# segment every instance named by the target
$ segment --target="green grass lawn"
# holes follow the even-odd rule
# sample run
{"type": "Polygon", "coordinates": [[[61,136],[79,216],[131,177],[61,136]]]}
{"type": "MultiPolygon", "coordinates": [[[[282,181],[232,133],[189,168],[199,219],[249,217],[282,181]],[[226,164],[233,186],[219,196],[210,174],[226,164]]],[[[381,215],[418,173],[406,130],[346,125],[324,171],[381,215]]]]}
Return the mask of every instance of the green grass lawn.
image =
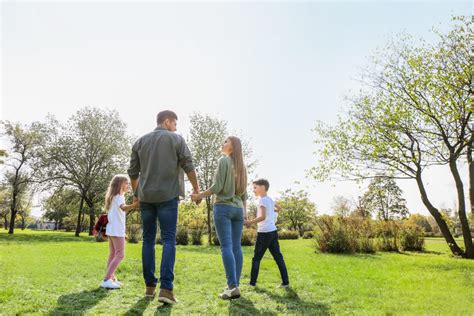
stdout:
{"type": "MultiPolygon", "coordinates": [[[[219,300],[216,296],[226,284],[219,248],[214,246],[178,246],[175,274],[175,290],[180,304],[173,306],[162,305],[156,300],[144,299],[144,286],[141,273],[141,244],[126,244],[126,257],[118,269],[117,276],[125,284],[121,290],[106,290],[97,288],[104,273],[108,250],[108,243],[97,243],[90,237],[74,237],[72,233],[17,231],[13,237],[2,230],[0,234],[0,315],[31,314],[124,314],[128,315],[147,314],[266,314],[270,315],[283,314],[393,314],[474,315],[474,261],[450,257],[446,243],[440,239],[427,239],[427,253],[379,253],[372,255],[336,255],[315,253],[311,240],[281,240],[281,247],[288,267],[291,286],[290,290],[276,288],[280,281],[277,267],[270,255],[266,255],[262,263],[258,286],[254,289],[246,285],[249,277],[253,247],[244,247],[244,264],[241,290],[242,298],[231,302],[219,300]]],[[[157,260],[161,255],[161,246],[157,245],[157,260]]]]}

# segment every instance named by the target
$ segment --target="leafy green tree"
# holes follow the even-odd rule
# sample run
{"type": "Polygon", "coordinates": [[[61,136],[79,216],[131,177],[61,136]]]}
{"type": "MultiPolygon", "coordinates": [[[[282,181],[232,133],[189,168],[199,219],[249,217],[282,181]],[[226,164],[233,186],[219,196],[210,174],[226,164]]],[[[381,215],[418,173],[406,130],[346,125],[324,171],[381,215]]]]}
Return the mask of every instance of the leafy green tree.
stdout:
{"type": "Polygon", "coordinates": [[[368,67],[362,78],[365,87],[358,96],[351,100],[352,106],[345,117],[340,117],[336,126],[330,127],[320,123],[316,128],[319,159],[318,163],[312,170],[313,176],[320,180],[325,179],[336,173],[345,177],[361,179],[374,177],[374,174],[385,173],[388,177],[410,179],[416,181],[423,203],[434,218],[453,254],[474,259],[474,249],[465,210],[465,200],[463,186],[457,165],[459,158],[463,153],[468,152],[468,144],[473,143],[468,128],[474,106],[472,102],[472,66],[469,49],[470,31],[473,22],[468,18],[457,18],[453,28],[447,35],[438,33],[439,41],[436,45],[421,44],[418,48],[407,37],[388,46],[378,59],[374,59],[373,67],[368,67]],[[431,201],[425,187],[423,176],[426,168],[435,165],[448,165],[456,185],[458,196],[458,214],[460,219],[465,249],[459,247],[440,211],[431,201]]]}
{"type": "Polygon", "coordinates": [[[399,219],[404,219],[408,217],[409,213],[406,205],[406,201],[402,196],[402,190],[399,188],[394,179],[381,176],[373,178],[369,186],[367,191],[362,198],[365,208],[370,214],[375,214],[377,218],[385,221],[399,219]]]}
{"type": "Polygon", "coordinates": [[[21,230],[25,230],[27,222],[32,218],[30,218],[32,203],[32,193],[28,190],[25,191],[19,195],[18,200],[18,208],[17,217],[20,221],[20,226],[21,230]]]}
{"type": "Polygon", "coordinates": [[[69,216],[70,216],[72,212],[78,208],[80,198],[78,194],[75,190],[63,188],[55,191],[43,202],[43,207],[45,210],[43,217],[55,223],[55,231],[63,228],[64,219],[69,216]]]}
{"type": "Polygon", "coordinates": [[[9,226],[8,223],[8,216],[10,213],[10,208],[9,210],[10,203],[9,199],[11,196],[8,186],[2,185],[0,185],[0,217],[1,217],[3,221],[4,229],[7,230],[9,226]]]}
{"type": "Polygon", "coordinates": [[[75,236],[79,236],[81,229],[81,225],[85,215],[89,214],[89,234],[92,234],[92,228],[95,221],[95,217],[100,211],[98,204],[102,202],[109,182],[115,174],[125,172],[129,156],[131,140],[127,135],[126,125],[121,119],[116,111],[104,110],[92,107],[86,107],[78,110],[64,125],[49,116],[49,126],[53,127],[48,134],[48,141],[42,153],[42,165],[43,177],[51,187],[59,189],[66,187],[74,189],[80,197],[75,236]],[[86,204],[88,209],[84,209],[86,204]]]}
{"type": "Polygon", "coordinates": [[[13,123],[5,120],[1,125],[4,134],[10,143],[12,147],[9,152],[9,156],[4,164],[7,168],[3,180],[5,185],[9,187],[10,197],[9,196],[10,206],[10,211],[9,234],[14,234],[15,222],[19,209],[19,205],[20,197],[27,193],[33,183],[37,181],[36,176],[36,172],[34,172],[35,164],[38,158],[38,152],[44,143],[44,125],[37,122],[23,125],[19,123],[13,123]]]}
{"type": "Polygon", "coordinates": [[[432,228],[427,217],[423,215],[419,214],[411,214],[407,221],[416,225],[420,227],[425,231],[423,232],[432,232],[432,228]]]}
{"type": "Polygon", "coordinates": [[[300,236],[303,236],[304,232],[304,227],[314,221],[316,217],[316,207],[314,203],[310,201],[308,193],[302,190],[296,191],[296,192],[289,189],[284,191],[277,203],[279,208],[278,222],[284,227],[299,232],[300,236]]]}

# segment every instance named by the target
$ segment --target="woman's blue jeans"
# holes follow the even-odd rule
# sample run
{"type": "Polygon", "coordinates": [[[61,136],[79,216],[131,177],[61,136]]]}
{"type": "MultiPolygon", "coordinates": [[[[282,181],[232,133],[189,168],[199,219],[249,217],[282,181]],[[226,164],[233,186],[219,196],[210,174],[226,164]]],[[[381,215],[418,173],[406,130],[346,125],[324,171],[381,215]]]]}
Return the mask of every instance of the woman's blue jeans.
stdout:
{"type": "Polygon", "coordinates": [[[213,212],[214,216],[214,222],[217,234],[221,247],[222,258],[226,274],[227,282],[228,286],[238,286],[242,270],[243,258],[241,246],[241,239],[243,227],[243,209],[223,204],[215,204],[213,212]]]}

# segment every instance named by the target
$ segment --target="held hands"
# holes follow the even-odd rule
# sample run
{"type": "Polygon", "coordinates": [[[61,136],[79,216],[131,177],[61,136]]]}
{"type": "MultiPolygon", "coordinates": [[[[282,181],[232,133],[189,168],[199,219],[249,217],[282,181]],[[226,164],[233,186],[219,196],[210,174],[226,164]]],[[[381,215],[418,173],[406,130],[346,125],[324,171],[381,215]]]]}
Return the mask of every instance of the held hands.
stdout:
{"type": "Polygon", "coordinates": [[[136,197],[133,198],[133,203],[131,205],[133,210],[138,209],[139,209],[140,205],[140,202],[138,198],[136,197]]]}
{"type": "Polygon", "coordinates": [[[193,191],[193,194],[192,192],[191,197],[192,201],[196,203],[196,205],[199,205],[201,203],[202,199],[202,194],[198,191],[193,191]]]}

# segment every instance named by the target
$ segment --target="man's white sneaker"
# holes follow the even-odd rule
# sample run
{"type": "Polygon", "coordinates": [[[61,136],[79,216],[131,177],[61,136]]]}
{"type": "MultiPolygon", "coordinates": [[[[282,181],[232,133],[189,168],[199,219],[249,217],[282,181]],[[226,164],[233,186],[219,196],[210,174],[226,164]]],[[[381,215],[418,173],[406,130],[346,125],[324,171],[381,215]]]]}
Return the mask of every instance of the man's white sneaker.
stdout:
{"type": "Polygon", "coordinates": [[[120,285],[116,283],[111,279],[104,281],[101,282],[100,286],[101,288],[114,289],[119,289],[120,287],[120,285]]]}

